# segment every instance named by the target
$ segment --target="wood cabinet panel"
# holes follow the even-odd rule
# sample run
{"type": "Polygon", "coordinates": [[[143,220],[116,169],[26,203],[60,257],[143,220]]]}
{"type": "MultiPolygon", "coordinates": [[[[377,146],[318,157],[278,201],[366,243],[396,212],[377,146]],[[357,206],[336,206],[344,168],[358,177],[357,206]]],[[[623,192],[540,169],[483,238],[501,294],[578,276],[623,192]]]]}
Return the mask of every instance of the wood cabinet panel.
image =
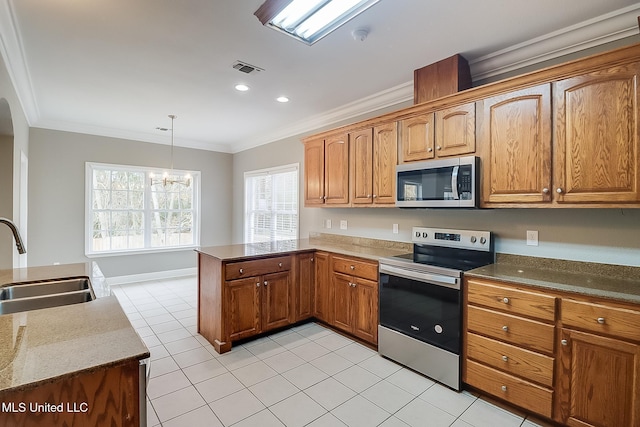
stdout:
{"type": "Polygon", "coordinates": [[[554,174],[554,189],[558,203],[640,202],[639,145],[638,107],[640,63],[632,63],[604,69],[553,83],[555,117],[554,174]]]}
{"type": "Polygon", "coordinates": [[[378,320],[378,282],[360,278],[356,278],[353,283],[353,295],[354,299],[353,306],[358,308],[354,311],[353,320],[353,334],[366,341],[373,343],[377,343],[378,320]]]}
{"type": "Polygon", "coordinates": [[[354,275],[362,278],[378,281],[378,264],[376,263],[340,256],[332,256],[332,262],[333,270],[347,275],[354,275]]]}
{"type": "Polygon", "coordinates": [[[226,325],[228,329],[229,340],[236,340],[254,335],[260,332],[260,314],[261,310],[260,297],[262,283],[259,277],[253,277],[242,279],[226,282],[226,306],[227,318],[226,325]]]}
{"type": "Polygon", "coordinates": [[[473,306],[468,306],[467,310],[468,316],[467,322],[468,330],[497,339],[504,340],[516,345],[549,354],[553,354],[554,344],[554,326],[540,322],[473,306]]]}
{"type": "Polygon", "coordinates": [[[279,327],[285,326],[293,322],[292,314],[291,285],[289,272],[282,272],[278,273],[274,273],[263,276],[263,285],[261,298],[262,300],[262,308],[261,312],[262,316],[262,332],[279,327]]]}
{"type": "Polygon", "coordinates": [[[556,297],[545,294],[517,289],[511,286],[502,286],[478,279],[469,279],[467,282],[468,296],[469,302],[501,310],[513,314],[526,316],[553,322],[555,318],[556,297]]]}
{"type": "Polygon", "coordinates": [[[551,201],[551,102],[550,83],[487,98],[478,102],[479,151],[483,166],[482,183],[482,201],[484,206],[489,206],[493,203],[538,203],[551,201]]]}
{"type": "Polygon", "coordinates": [[[325,161],[325,145],[323,139],[306,141],[304,153],[304,188],[305,206],[319,206],[324,204],[324,197],[325,191],[324,187],[325,161]]]}
{"type": "Polygon", "coordinates": [[[332,293],[329,254],[325,252],[317,252],[315,256],[315,266],[316,278],[314,294],[314,316],[320,320],[332,324],[332,303],[333,298],[332,293]]]}
{"type": "Polygon", "coordinates": [[[324,186],[324,202],[328,205],[347,205],[349,202],[349,148],[348,135],[347,133],[325,139],[324,186]]]}
{"type": "Polygon", "coordinates": [[[640,342],[640,311],[616,307],[609,305],[569,299],[562,299],[562,318],[563,326],[567,326],[580,329],[584,329],[599,334],[608,335],[636,342],[640,342]]]}
{"type": "Polygon", "coordinates": [[[353,326],[353,309],[352,286],[352,280],[350,276],[338,273],[334,273],[332,278],[333,282],[333,324],[334,326],[347,332],[352,332],[353,326]]]}
{"type": "Polygon", "coordinates": [[[397,125],[395,121],[384,125],[376,126],[373,131],[373,203],[394,205],[396,192],[396,172],[395,168],[398,162],[397,155],[398,150],[397,125]]]}
{"type": "Polygon", "coordinates": [[[401,129],[402,163],[432,159],[435,155],[434,149],[435,145],[435,113],[428,113],[405,119],[400,122],[401,129]]]}
{"type": "Polygon", "coordinates": [[[511,374],[516,375],[551,388],[553,384],[554,358],[499,341],[469,333],[467,336],[467,355],[469,358],[511,374]]]}
{"type": "Polygon", "coordinates": [[[632,427],[640,425],[640,346],[622,341],[567,329],[562,329],[562,342],[560,354],[562,373],[558,389],[559,411],[555,419],[569,426],[632,427]]]}
{"type": "Polygon", "coordinates": [[[437,157],[453,156],[474,153],[476,148],[476,139],[475,102],[448,108],[441,110],[435,112],[435,149],[437,157]]]}
{"type": "Polygon", "coordinates": [[[315,259],[315,253],[303,253],[298,255],[298,282],[293,291],[294,291],[296,301],[295,308],[295,320],[298,321],[312,317],[314,309],[314,294],[316,278],[315,259]]]}
{"type": "Polygon", "coordinates": [[[467,383],[513,404],[550,418],[552,414],[553,391],[547,388],[532,383],[500,371],[472,361],[467,361],[467,383]]]}
{"type": "Polygon", "coordinates": [[[286,271],[291,270],[292,260],[292,256],[283,256],[281,257],[277,257],[264,259],[227,263],[225,267],[225,280],[231,280],[252,277],[270,273],[286,271]]]}
{"type": "Polygon", "coordinates": [[[373,163],[374,159],[373,148],[373,132],[371,128],[366,129],[349,133],[349,140],[351,155],[351,163],[350,167],[351,179],[351,204],[371,204],[373,200],[373,192],[374,168],[373,163]]]}

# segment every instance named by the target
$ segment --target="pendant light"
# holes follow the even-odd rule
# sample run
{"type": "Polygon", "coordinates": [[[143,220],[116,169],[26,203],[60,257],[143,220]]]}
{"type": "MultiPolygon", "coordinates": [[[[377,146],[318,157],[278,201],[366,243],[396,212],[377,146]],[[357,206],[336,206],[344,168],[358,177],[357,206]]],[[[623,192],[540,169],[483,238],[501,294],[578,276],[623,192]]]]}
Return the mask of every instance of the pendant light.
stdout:
{"type": "Polygon", "coordinates": [[[174,120],[178,117],[175,115],[167,115],[171,120],[171,152],[170,156],[171,156],[170,172],[164,171],[161,179],[155,179],[152,173],[151,176],[151,185],[160,184],[160,182],[164,186],[175,184],[183,185],[189,187],[191,182],[191,178],[189,174],[185,175],[179,179],[175,179],[173,167],[174,138],[174,120]]]}

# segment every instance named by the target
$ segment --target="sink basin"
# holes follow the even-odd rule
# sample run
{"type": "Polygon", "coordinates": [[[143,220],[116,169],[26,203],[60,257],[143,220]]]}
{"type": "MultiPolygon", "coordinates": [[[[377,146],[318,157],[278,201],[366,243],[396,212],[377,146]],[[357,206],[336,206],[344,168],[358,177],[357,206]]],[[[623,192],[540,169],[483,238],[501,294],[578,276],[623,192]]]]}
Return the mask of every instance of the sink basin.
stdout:
{"type": "Polygon", "coordinates": [[[70,278],[33,282],[13,283],[3,287],[0,291],[0,301],[29,297],[52,295],[53,294],[64,293],[90,289],[90,283],[88,278],[84,277],[70,278]]]}
{"type": "Polygon", "coordinates": [[[60,306],[81,303],[91,301],[95,298],[90,289],[33,297],[18,298],[9,300],[0,300],[0,315],[60,306]]]}

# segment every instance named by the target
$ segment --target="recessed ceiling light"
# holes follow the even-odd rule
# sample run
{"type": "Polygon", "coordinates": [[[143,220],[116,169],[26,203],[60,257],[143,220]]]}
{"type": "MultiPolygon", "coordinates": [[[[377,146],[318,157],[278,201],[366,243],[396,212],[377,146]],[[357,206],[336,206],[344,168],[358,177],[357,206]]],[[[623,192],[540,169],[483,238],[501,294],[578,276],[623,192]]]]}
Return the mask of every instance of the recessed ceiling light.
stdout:
{"type": "Polygon", "coordinates": [[[235,89],[242,92],[247,91],[249,90],[249,86],[248,86],[244,84],[237,84],[235,87],[235,89]]]}
{"type": "Polygon", "coordinates": [[[284,103],[289,102],[289,98],[285,96],[279,96],[276,100],[281,103],[284,103]]]}

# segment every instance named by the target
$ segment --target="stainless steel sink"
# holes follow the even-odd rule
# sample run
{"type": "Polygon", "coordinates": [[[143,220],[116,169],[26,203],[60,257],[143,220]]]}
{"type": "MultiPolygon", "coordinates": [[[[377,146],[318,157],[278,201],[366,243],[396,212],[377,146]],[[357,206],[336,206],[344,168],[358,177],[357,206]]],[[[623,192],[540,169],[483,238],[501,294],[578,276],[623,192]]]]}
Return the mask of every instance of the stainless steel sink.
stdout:
{"type": "Polygon", "coordinates": [[[90,289],[90,283],[88,278],[84,277],[70,278],[33,282],[12,283],[4,287],[0,290],[0,300],[10,300],[20,298],[49,295],[90,289]]]}
{"type": "Polygon", "coordinates": [[[91,286],[88,277],[74,277],[30,282],[17,282],[8,284],[0,289],[0,315],[19,312],[87,302],[96,299],[91,286]]]}

